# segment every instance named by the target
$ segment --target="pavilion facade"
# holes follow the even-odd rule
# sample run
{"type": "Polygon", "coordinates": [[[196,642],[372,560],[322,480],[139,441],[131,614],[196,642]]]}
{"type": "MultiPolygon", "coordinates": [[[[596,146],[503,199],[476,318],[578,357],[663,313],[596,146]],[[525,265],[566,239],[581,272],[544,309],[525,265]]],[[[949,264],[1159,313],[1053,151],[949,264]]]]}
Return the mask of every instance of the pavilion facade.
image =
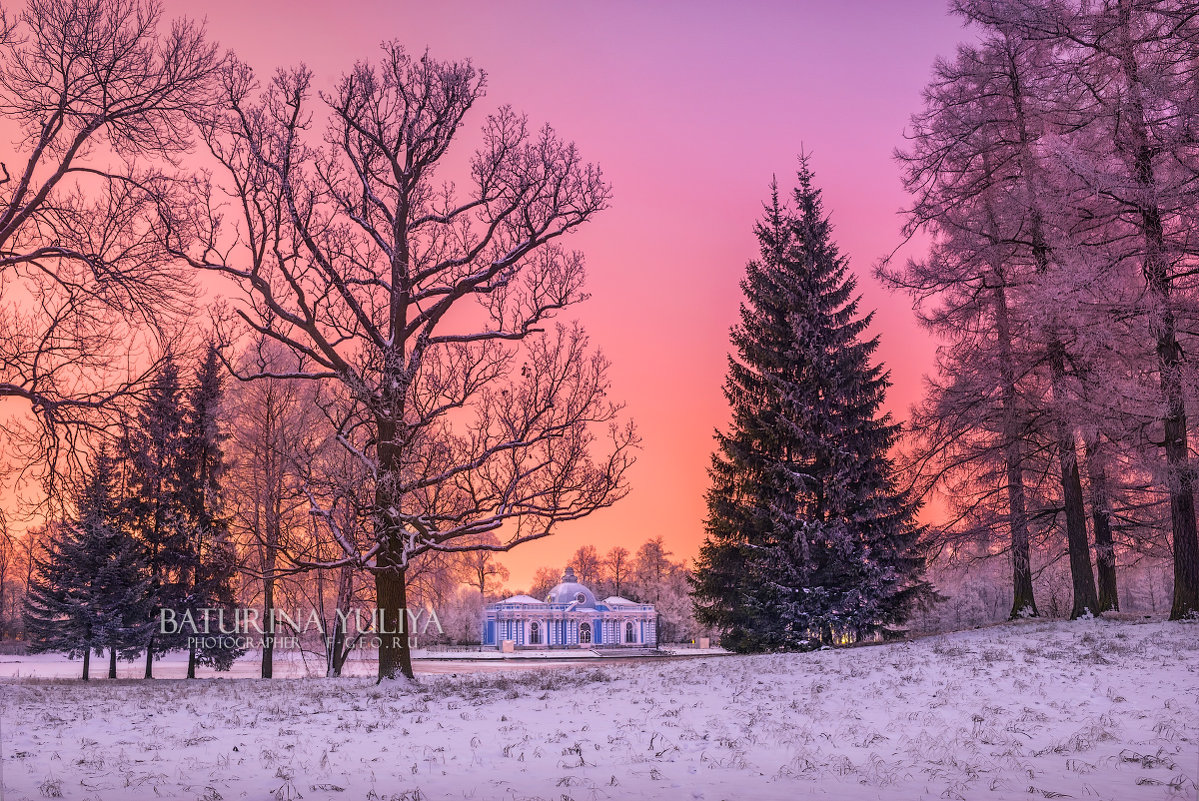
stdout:
{"type": "Polygon", "coordinates": [[[657,646],[656,611],[653,605],[638,603],[615,595],[598,601],[591,590],[579,582],[572,568],[568,567],[560,583],[551,589],[544,600],[525,595],[518,595],[485,606],[482,639],[484,647],[504,648],[505,641],[513,649],[617,648],[621,647],[652,648],[657,646]]]}

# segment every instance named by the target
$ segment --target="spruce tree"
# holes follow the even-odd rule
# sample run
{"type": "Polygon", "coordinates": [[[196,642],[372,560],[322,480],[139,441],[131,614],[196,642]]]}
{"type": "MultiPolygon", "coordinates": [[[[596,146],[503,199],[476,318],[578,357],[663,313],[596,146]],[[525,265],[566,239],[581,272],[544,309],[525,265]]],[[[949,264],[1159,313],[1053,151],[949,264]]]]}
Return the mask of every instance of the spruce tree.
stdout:
{"type": "Polygon", "coordinates": [[[187,471],[184,434],[185,410],[178,369],[169,354],[157,373],[137,414],[135,423],[127,433],[125,446],[130,454],[130,487],[126,510],[139,541],[149,579],[150,617],[153,624],[147,632],[145,678],[152,678],[153,658],[184,646],[189,632],[173,635],[162,633],[158,621],[161,609],[178,610],[185,605],[189,591],[190,567],[188,524],[189,512],[182,484],[187,471]]]}
{"type": "Polygon", "coordinates": [[[109,678],[116,678],[116,658],[136,658],[147,632],[147,588],[137,545],[124,526],[116,487],[114,463],[105,450],[101,450],[75,502],[77,518],[63,526],[47,543],[44,557],[37,558],[26,596],[24,617],[32,652],[65,652],[70,658],[83,657],[83,680],[89,679],[91,653],[109,652],[109,678]]]}
{"type": "Polygon", "coordinates": [[[792,209],[781,203],[775,186],[763,220],[756,227],[761,257],[748,265],[739,322],[731,332],[736,354],[730,357],[725,393],[734,414],[730,432],[717,434],[718,447],[712,461],[707,532],[692,582],[698,621],[721,631],[724,646],[741,651],[798,648],[855,640],[904,619],[913,604],[933,594],[922,577],[925,564],[916,503],[897,487],[888,453],[899,429],[881,409],[889,379],[881,366],[871,362],[879,339],[865,337],[872,316],[859,314],[854,278],[836,247],[806,157],[802,157],[792,209]]]}
{"type": "MultiPolygon", "coordinates": [[[[215,347],[210,345],[197,373],[196,382],[191,391],[184,425],[182,474],[180,478],[181,499],[187,514],[187,554],[190,583],[184,605],[196,611],[193,619],[200,620],[200,609],[224,609],[228,620],[234,620],[234,603],[232,581],[236,568],[235,554],[229,531],[228,519],[221,514],[221,497],[220,484],[224,468],[223,437],[217,422],[222,389],[222,366],[215,347]]],[[[189,645],[188,678],[194,678],[197,664],[209,665],[220,670],[228,670],[243,650],[231,646],[221,637],[218,647],[198,648],[194,641],[189,645]]]]}

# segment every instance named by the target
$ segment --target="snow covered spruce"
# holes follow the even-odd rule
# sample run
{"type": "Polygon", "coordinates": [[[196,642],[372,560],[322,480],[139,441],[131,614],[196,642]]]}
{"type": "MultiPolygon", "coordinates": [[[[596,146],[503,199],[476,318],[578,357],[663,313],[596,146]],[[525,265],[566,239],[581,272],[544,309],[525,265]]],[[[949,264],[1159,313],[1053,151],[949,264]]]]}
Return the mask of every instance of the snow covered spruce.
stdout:
{"type": "Polygon", "coordinates": [[[859,314],[855,280],[831,238],[831,227],[806,157],[802,157],[792,207],[781,203],[776,185],[763,220],[757,226],[761,258],[749,264],[742,286],[746,298],[732,336],[737,356],[730,356],[725,394],[734,413],[731,433],[718,435],[719,449],[713,460],[706,539],[696,565],[694,580],[697,619],[723,633],[722,646],[747,651],[843,644],[877,635],[887,624],[902,624],[913,606],[936,596],[924,579],[925,553],[915,515],[919,505],[899,486],[889,454],[900,429],[882,410],[887,381],[885,370],[870,361],[879,339],[863,337],[872,316],[859,314]]]}

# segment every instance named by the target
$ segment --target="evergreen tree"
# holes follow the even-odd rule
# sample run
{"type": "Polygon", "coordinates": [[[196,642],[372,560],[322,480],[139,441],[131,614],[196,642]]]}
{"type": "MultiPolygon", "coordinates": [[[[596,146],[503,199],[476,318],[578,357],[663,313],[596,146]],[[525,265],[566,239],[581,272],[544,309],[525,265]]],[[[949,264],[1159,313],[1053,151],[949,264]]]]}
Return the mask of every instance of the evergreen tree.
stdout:
{"type": "MultiPolygon", "coordinates": [[[[222,368],[215,346],[210,345],[197,374],[197,381],[191,392],[184,426],[182,472],[180,478],[180,495],[187,517],[187,554],[190,582],[183,606],[193,609],[225,609],[227,620],[233,620],[234,604],[232,581],[236,568],[236,556],[229,532],[229,520],[221,514],[220,483],[224,469],[223,436],[217,423],[222,387],[222,368]]],[[[226,671],[244,650],[231,647],[223,640],[216,648],[198,648],[193,641],[189,647],[188,678],[194,678],[197,664],[205,664],[226,671]]],[[[202,612],[192,615],[198,621],[202,612]]]]}
{"type": "Polygon", "coordinates": [[[181,478],[187,474],[184,427],[185,413],[178,369],[169,355],[158,372],[136,417],[135,425],[127,433],[125,446],[130,455],[130,489],[127,500],[127,513],[140,544],[149,579],[150,616],[153,622],[147,634],[145,678],[151,678],[154,657],[184,646],[188,632],[175,636],[161,633],[158,620],[161,609],[179,610],[185,604],[189,591],[190,568],[188,522],[189,511],[181,478]]]}
{"type": "Polygon", "coordinates": [[[109,678],[116,678],[116,657],[135,658],[147,634],[147,588],[136,543],[124,527],[115,482],[114,463],[103,449],[76,500],[77,518],[48,540],[45,557],[35,559],[35,571],[26,593],[25,622],[32,652],[66,652],[70,658],[83,657],[83,679],[88,680],[91,652],[109,651],[109,678]]]}
{"type": "Polygon", "coordinates": [[[730,357],[725,393],[734,413],[730,434],[717,433],[718,449],[713,458],[706,537],[692,581],[697,620],[722,632],[724,646],[739,651],[805,647],[866,636],[886,625],[904,620],[912,605],[934,594],[922,577],[925,563],[914,501],[897,488],[888,454],[899,430],[881,410],[888,381],[882,367],[871,363],[878,337],[863,339],[872,315],[859,315],[854,279],[834,243],[806,157],[802,157],[793,209],[784,208],[775,185],[764,219],[756,228],[762,256],[748,265],[740,321],[731,334],[738,355],[730,357]]]}

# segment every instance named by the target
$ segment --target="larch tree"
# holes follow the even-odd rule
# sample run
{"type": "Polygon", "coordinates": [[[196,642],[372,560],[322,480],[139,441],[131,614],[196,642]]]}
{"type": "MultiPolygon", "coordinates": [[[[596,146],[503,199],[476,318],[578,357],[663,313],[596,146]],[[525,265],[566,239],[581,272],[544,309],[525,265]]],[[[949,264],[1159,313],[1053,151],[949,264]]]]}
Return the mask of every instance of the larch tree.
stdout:
{"type": "Polygon", "coordinates": [[[990,454],[983,422],[992,408],[1001,424],[991,429],[991,440],[1001,449],[1006,476],[1014,574],[1013,615],[1034,612],[1030,569],[1027,494],[1023,484],[1030,447],[1031,411],[1044,418],[1039,428],[1050,436],[1056,456],[1073,588],[1073,616],[1100,612],[1091,560],[1078,450],[1078,392],[1067,365],[1079,363],[1075,332],[1087,323],[1068,313],[1078,292],[1061,278],[1077,274],[1074,264],[1063,265],[1062,254],[1077,249],[1068,229],[1074,218],[1061,212],[1048,216],[1045,207],[1063,200],[1037,155],[1052,112],[1045,99],[1067,92],[1050,67],[1053,50],[1043,43],[1024,41],[1003,28],[988,30],[980,45],[960,46],[954,62],[939,61],[926,95],[926,110],[914,117],[911,148],[898,154],[905,168],[905,183],[914,196],[906,232],[929,230],[936,238],[930,258],[899,271],[882,270],[884,279],[911,292],[926,322],[950,344],[940,367],[948,382],[935,387],[924,413],[914,420],[938,482],[959,474],[983,487],[991,486],[988,470],[978,470],[990,454]],[[1055,300],[1032,308],[1029,298],[1038,292],[1055,300]],[[1041,404],[1029,390],[1044,386],[1050,402],[1041,404]]]}
{"type": "MultiPolygon", "coordinates": [[[[1194,89],[1199,76],[1199,12],[1188,3],[1148,3],[1143,0],[1118,0],[1067,18],[1066,29],[1078,47],[1083,75],[1110,80],[1094,108],[1093,123],[1109,136],[1095,138],[1106,147],[1095,155],[1108,168],[1119,165],[1118,179],[1103,184],[1104,195],[1118,202],[1118,224],[1126,225],[1140,237],[1140,267],[1149,295],[1145,319],[1155,342],[1161,398],[1164,451],[1169,469],[1166,479],[1170,500],[1175,582],[1171,619],[1199,614],[1199,536],[1196,531],[1195,480],[1188,443],[1186,398],[1183,383],[1183,352],[1180,346],[1173,292],[1178,274],[1187,271],[1196,253],[1190,241],[1195,208],[1199,203],[1199,149],[1192,130],[1196,110],[1194,89]]],[[[1081,173],[1094,180],[1090,169],[1081,173]]]]}
{"type": "MultiPolygon", "coordinates": [[[[1022,250],[1026,249],[1039,282],[1051,281],[1050,270],[1061,270],[1060,248],[1055,248],[1055,239],[1044,206],[1056,197],[1035,152],[1045,127],[1036,108],[1035,99],[1060,88],[1060,84],[1045,79],[1050,54],[1044,46],[1022,40],[1004,28],[984,46],[984,58],[997,66],[1001,102],[994,105],[1002,116],[994,122],[1013,152],[1012,194],[1019,198],[1021,215],[1026,231],[1006,239],[1022,250]]],[[[1054,306],[1041,307],[1049,313],[1043,319],[1038,332],[1044,348],[1043,359],[1049,371],[1050,408],[1055,439],[1073,589],[1072,618],[1100,612],[1089,546],[1077,440],[1077,425],[1073,417],[1074,394],[1070,390],[1066,363],[1071,354],[1066,339],[1072,323],[1053,313],[1054,306]]],[[[1058,242],[1069,244],[1067,237],[1056,237],[1058,242]]]]}
{"type": "Polygon", "coordinates": [[[854,279],[831,238],[831,227],[806,159],[802,157],[792,210],[781,203],[776,189],[757,230],[761,254],[747,266],[740,323],[734,327],[725,392],[734,414],[729,433],[719,432],[712,466],[707,533],[692,578],[697,621],[722,632],[722,644],[737,650],[799,648],[860,638],[905,619],[911,607],[934,594],[923,576],[925,558],[915,504],[899,485],[888,453],[899,429],[881,409],[887,384],[886,372],[870,361],[879,340],[864,337],[871,316],[859,314],[854,279]]]}
{"type": "Polygon", "coordinates": [[[1162,481],[1169,498],[1175,581],[1172,619],[1199,613],[1199,536],[1196,532],[1195,481],[1188,444],[1185,357],[1181,344],[1179,283],[1193,270],[1192,226],[1199,197],[1195,179],[1199,171],[1199,151],[1193,134],[1199,64],[1194,55],[1199,45],[1199,15],[1191,3],[1168,0],[1108,0],[1092,3],[1021,0],[1008,6],[970,3],[969,15],[986,24],[1015,27],[1024,38],[1052,42],[1061,49],[1060,59],[1084,89],[1087,101],[1079,110],[1074,133],[1056,143],[1060,163],[1091,191],[1091,212],[1105,223],[1107,240],[1125,245],[1123,262],[1141,272],[1146,298],[1136,309],[1154,343],[1154,365],[1159,394],[1161,441],[1167,467],[1162,481]]]}
{"type": "Polygon", "coordinates": [[[525,118],[504,107],[484,121],[479,148],[467,167],[467,190],[446,179],[447,156],[466,116],[483,94],[484,76],[467,62],[442,62],[386,42],[377,61],[358,63],[326,93],[314,94],[307,69],[281,71],[261,92],[248,67],[231,63],[225,72],[220,112],[198,118],[203,138],[221,167],[220,180],[233,199],[239,226],[223,225],[217,197],[201,182],[191,216],[164,214],[162,231],[173,252],[198,269],[220,271],[244,291],[244,302],[234,310],[237,325],[222,329],[228,340],[247,330],[280,342],[299,357],[293,370],[242,375],[299,378],[335,385],[337,402],[326,407],[339,443],[361,462],[367,481],[369,530],[362,540],[347,535],[326,519],[343,553],[325,567],[352,564],[373,575],[380,614],[379,680],[412,675],[408,638],[403,634],[408,569],[425,554],[510,549],[622,498],[636,435],[608,394],[607,364],[579,326],[554,322],[559,312],[583,300],[583,256],[556,243],[606,206],[610,191],[599,170],[547,127],[532,132],[525,118]],[[499,545],[480,544],[479,534],[497,533],[499,545]],[[328,121],[322,134],[313,132],[317,114],[328,121]]]}

